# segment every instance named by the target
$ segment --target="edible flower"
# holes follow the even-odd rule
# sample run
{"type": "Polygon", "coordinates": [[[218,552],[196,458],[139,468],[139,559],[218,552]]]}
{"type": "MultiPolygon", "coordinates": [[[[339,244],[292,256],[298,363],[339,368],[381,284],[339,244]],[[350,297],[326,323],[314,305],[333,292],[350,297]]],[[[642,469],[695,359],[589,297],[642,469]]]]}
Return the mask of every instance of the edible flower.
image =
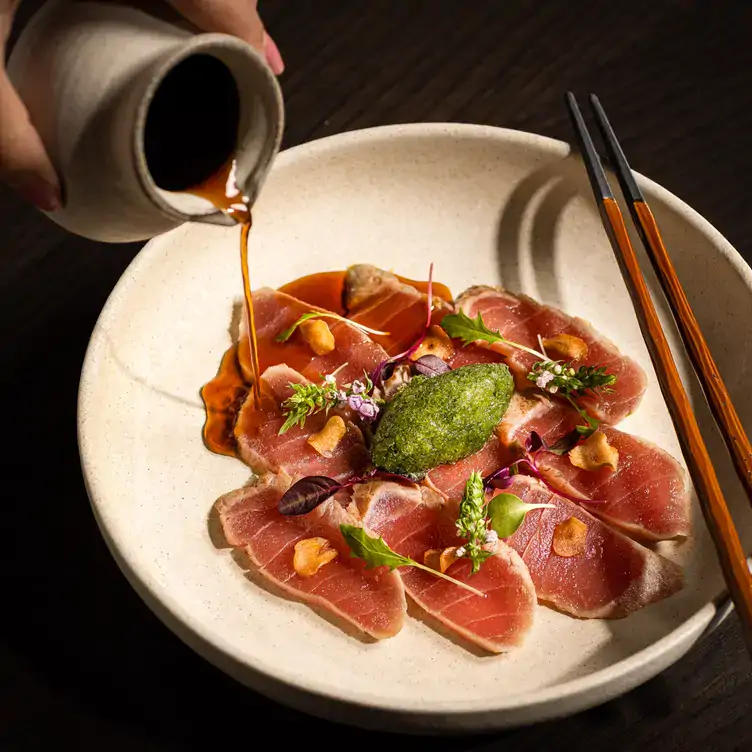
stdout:
{"type": "MultiPolygon", "coordinates": [[[[380,412],[379,402],[372,394],[375,387],[367,374],[364,374],[364,381],[356,380],[349,384],[337,386],[336,371],[325,376],[321,384],[290,384],[293,394],[282,403],[282,413],[287,417],[279,431],[280,435],[297,425],[304,426],[308,416],[323,411],[327,413],[335,407],[350,407],[362,420],[369,422],[374,421],[380,412]]],[[[348,364],[344,364],[336,370],[340,370],[348,364]]]]}

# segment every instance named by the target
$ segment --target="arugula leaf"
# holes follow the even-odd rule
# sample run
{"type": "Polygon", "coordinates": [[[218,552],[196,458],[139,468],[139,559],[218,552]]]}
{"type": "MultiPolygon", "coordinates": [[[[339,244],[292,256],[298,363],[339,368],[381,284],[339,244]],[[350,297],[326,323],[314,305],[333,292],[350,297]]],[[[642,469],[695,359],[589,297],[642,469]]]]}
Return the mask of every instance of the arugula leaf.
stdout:
{"type": "Polygon", "coordinates": [[[312,311],[302,315],[293,325],[279,333],[275,339],[278,342],[286,342],[300,325],[306,321],[316,318],[328,318],[342,321],[360,330],[370,334],[379,335],[387,335],[390,333],[369,328],[363,325],[331,312],[318,312],[312,311]]]}
{"type": "Polygon", "coordinates": [[[540,508],[554,508],[553,504],[528,504],[514,494],[508,493],[500,493],[489,502],[487,509],[492,528],[500,538],[507,538],[512,536],[521,525],[529,511],[540,508]]]}
{"type": "Polygon", "coordinates": [[[365,561],[368,568],[387,566],[391,571],[400,566],[411,566],[415,564],[412,560],[391,550],[382,537],[372,537],[368,535],[364,528],[358,526],[342,524],[340,528],[343,536],[351,551],[352,555],[365,561]]]}
{"type": "Polygon", "coordinates": [[[342,524],[340,530],[353,556],[366,562],[366,568],[385,566],[391,571],[400,566],[411,566],[422,570],[453,583],[458,586],[481,597],[485,597],[485,593],[447,575],[394,552],[380,536],[372,537],[368,535],[364,528],[358,526],[342,524]]]}
{"type": "Polygon", "coordinates": [[[486,326],[479,312],[474,320],[461,310],[457,313],[445,316],[441,322],[441,326],[452,339],[460,339],[465,347],[479,340],[485,341],[492,344],[501,342],[539,358],[545,357],[542,353],[507,339],[496,330],[492,330],[486,326]]]}
{"type": "Polygon", "coordinates": [[[480,312],[475,319],[470,318],[464,311],[460,310],[457,314],[447,314],[441,321],[441,326],[451,338],[461,340],[465,346],[473,343],[479,339],[493,344],[497,342],[508,342],[498,331],[494,331],[488,328],[483,321],[480,312]]]}

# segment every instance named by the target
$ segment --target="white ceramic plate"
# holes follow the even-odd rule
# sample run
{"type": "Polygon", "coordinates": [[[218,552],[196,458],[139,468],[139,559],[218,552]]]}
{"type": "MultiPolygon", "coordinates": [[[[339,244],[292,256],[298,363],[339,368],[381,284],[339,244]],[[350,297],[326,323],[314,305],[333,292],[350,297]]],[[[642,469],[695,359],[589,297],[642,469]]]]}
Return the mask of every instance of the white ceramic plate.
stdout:
{"type": "MultiPolygon", "coordinates": [[[[93,508],[112,553],[137,591],[170,628],[205,657],[250,686],[285,703],[338,720],[389,729],[484,729],[543,720],[604,702],[659,673],[687,651],[711,621],[723,585],[711,543],[695,504],[696,537],[682,546],[662,544],[663,552],[686,563],[687,585],[683,593],[621,621],[579,621],[543,607],[524,648],[506,658],[474,654],[412,617],[398,637],[379,643],[364,642],[300,604],[279,595],[237,566],[228,549],[215,547],[207,518],[216,497],[246,482],[249,473],[240,462],[209,453],[201,442],[203,411],[197,390],[213,376],[230,339],[231,310],[241,293],[237,228],[186,225],[149,242],[113,291],[93,334],[81,380],[79,426],[81,458],[93,508]]],[[[624,287],[597,214],[583,168],[565,144],[533,135],[480,126],[419,124],[374,129],[331,137],[281,154],[254,213],[252,274],[254,285],[278,285],[304,274],[367,261],[415,278],[424,278],[431,260],[437,277],[457,293],[474,283],[504,283],[589,320],[646,368],[651,383],[641,408],[622,426],[679,455],[678,445],[624,287]]],[[[752,429],[752,402],[747,398],[752,359],[747,323],[752,319],[752,273],[725,239],[689,207],[648,179],[639,180],[660,223],[680,277],[742,417],[752,429]]],[[[747,550],[752,549],[752,519],[683,354],[674,349],[692,393],[747,550]]]]}

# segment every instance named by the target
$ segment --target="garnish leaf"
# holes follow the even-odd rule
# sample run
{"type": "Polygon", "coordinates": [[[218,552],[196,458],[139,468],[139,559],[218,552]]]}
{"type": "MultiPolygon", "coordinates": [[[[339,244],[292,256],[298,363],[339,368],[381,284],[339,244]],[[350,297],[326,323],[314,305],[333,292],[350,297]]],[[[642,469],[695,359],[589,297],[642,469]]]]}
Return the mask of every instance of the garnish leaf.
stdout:
{"type": "Polygon", "coordinates": [[[416,360],[413,364],[414,368],[419,374],[430,377],[438,376],[451,370],[450,366],[443,360],[437,356],[431,354],[427,354],[416,360]]]}
{"type": "Polygon", "coordinates": [[[498,534],[499,538],[509,538],[518,530],[524,520],[527,513],[532,510],[542,508],[554,508],[552,504],[528,504],[512,493],[501,493],[492,498],[488,505],[487,509],[491,524],[491,528],[498,534]]]}
{"type": "Polygon", "coordinates": [[[488,328],[484,322],[480,313],[473,319],[461,310],[457,313],[445,316],[441,322],[441,326],[451,338],[461,340],[465,347],[479,340],[485,341],[490,344],[503,343],[539,358],[545,358],[545,355],[533,349],[505,338],[499,331],[488,328]]]}
{"type": "Polygon", "coordinates": [[[342,321],[360,330],[370,334],[379,335],[388,335],[389,333],[369,328],[359,323],[346,318],[332,312],[318,312],[312,311],[304,314],[288,328],[279,333],[276,338],[276,342],[283,342],[287,341],[301,324],[308,320],[316,318],[328,318],[342,321]]]}
{"type": "Polygon", "coordinates": [[[390,571],[401,566],[414,566],[414,561],[393,551],[380,536],[374,537],[369,536],[363,527],[342,524],[340,529],[344,538],[350,549],[353,556],[366,562],[367,568],[372,568],[386,565],[390,571]]]}
{"type": "Polygon", "coordinates": [[[441,326],[451,338],[461,340],[465,346],[469,345],[479,340],[483,340],[492,344],[507,341],[499,332],[489,329],[485,324],[480,313],[473,320],[464,311],[460,310],[457,314],[447,314],[441,321],[441,326]]]}
{"type": "Polygon", "coordinates": [[[453,583],[458,586],[481,597],[485,597],[485,593],[447,575],[394,552],[380,536],[373,537],[368,535],[364,528],[358,526],[342,524],[340,530],[354,557],[361,559],[366,562],[366,568],[372,568],[386,565],[390,571],[402,566],[411,566],[422,570],[453,583]]]}
{"type": "Polygon", "coordinates": [[[307,514],[336,493],[343,485],[327,476],[307,476],[294,483],[283,495],[278,503],[278,510],[282,515],[293,516],[307,514]]]}
{"type": "Polygon", "coordinates": [[[456,523],[458,534],[468,542],[464,545],[464,556],[472,561],[472,574],[478,572],[482,564],[493,553],[482,549],[486,541],[487,529],[487,520],[484,484],[483,479],[480,473],[473,471],[467,480],[456,523]]]}

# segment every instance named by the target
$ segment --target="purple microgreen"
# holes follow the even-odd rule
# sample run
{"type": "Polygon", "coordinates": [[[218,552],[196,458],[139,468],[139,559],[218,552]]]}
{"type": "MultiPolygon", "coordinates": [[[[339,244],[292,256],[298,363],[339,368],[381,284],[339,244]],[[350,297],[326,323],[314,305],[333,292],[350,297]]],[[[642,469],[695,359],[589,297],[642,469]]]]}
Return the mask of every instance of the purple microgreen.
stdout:
{"type": "Polygon", "coordinates": [[[523,472],[537,479],[556,495],[576,503],[595,504],[604,503],[604,500],[586,499],[568,493],[550,483],[538,466],[537,455],[541,453],[549,453],[558,454],[547,447],[539,435],[537,439],[528,438],[525,443],[526,451],[525,456],[507,466],[503,467],[488,475],[483,480],[483,485],[486,490],[496,489],[503,490],[507,489],[511,484],[514,476],[523,472]],[[534,451],[528,450],[527,446],[536,447],[541,441],[542,447],[534,451]]]}
{"type": "Polygon", "coordinates": [[[451,369],[447,363],[437,356],[431,354],[427,354],[417,359],[413,364],[415,371],[420,374],[425,376],[432,377],[437,376],[450,371],[451,369]]]}
{"type": "Polygon", "coordinates": [[[512,478],[516,473],[516,463],[512,463],[511,465],[502,467],[487,476],[483,479],[483,485],[486,490],[495,489],[505,489],[511,484],[512,478]]]}
{"type": "Polygon", "coordinates": [[[278,503],[278,511],[284,516],[294,516],[306,514],[312,511],[318,506],[332,496],[344,486],[337,481],[325,476],[307,476],[294,483],[283,495],[278,503]]]}
{"type": "Polygon", "coordinates": [[[544,450],[548,448],[545,442],[538,432],[532,430],[525,442],[525,451],[529,454],[535,454],[539,451],[544,450]]]}
{"type": "Polygon", "coordinates": [[[353,476],[341,482],[326,476],[306,476],[295,482],[283,495],[278,504],[278,511],[285,516],[296,516],[306,514],[312,511],[322,503],[339,491],[356,485],[376,479],[393,479],[413,482],[408,477],[373,469],[361,476],[353,476]]]}

